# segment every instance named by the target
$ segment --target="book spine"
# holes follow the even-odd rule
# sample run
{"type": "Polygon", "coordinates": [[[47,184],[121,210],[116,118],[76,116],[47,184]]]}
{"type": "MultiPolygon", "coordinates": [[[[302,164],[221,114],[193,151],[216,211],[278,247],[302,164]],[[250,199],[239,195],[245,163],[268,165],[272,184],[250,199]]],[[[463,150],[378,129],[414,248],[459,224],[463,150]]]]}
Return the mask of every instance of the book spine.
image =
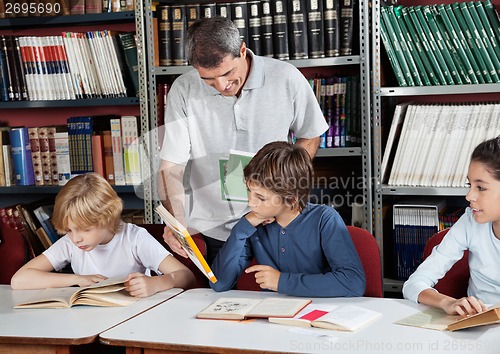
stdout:
{"type": "Polygon", "coordinates": [[[485,0],[483,1],[484,7],[484,9],[489,20],[489,23],[498,41],[500,42],[500,18],[491,0],[485,0]]]}
{"type": "Polygon", "coordinates": [[[13,128],[9,131],[9,135],[11,144],[11,150],[15,180],[16,185],[25,186],[35,185],[35,181],[32,160],[31,150],[28,132],[28,128],[24,127],[17,128],[13,128]]]}
{"type": "Polygon", "coordinates": [[[222,17],[226,18],[230,20],[232,19],[232,5],[237,3],[229,3],[226,2],[222,3],[216,3],[216,15],[222,17]]]}
{"type": "Polygon", "coordinates": [[[123,149],[121,127],[120,118],[114,118],[110,120],[112,141],[113,152],[113,156],[115,179],[115,185],[125,185],[125,177],[123,155],[123,149]]]}
{"type": "Polygon", "coordinates": [[[325,57],[325,39],[324,24],[323,13],[324,15],[323,6],[323,2],[319,0],[306,0],[307,29],[308,37],[308,52],[309,58],[321,58],[325,57]]]}
{"type": "Polygon", "coordinates": [[[158,40],[159,62],[160,66],[169,66],[173,64],[171,48],[171,27],[172,23],[170,17],[170,13],[171,9],[170,5],[157,5],[156,9],[158,21],[158,40]]]}
{"type": "Polygon", "coordinates": [[[103,131],[103,146],[104,152],[103,150],[104,160],[104,172],[106,180],[112,185],[115,185],[114,170],[113,150],[111,132],[110,130],[106,131],[103,131]]]}
{"type": "Polygon", "coordinates": [[[283,60],[289,60],[288,32],[287,19],[287,4],[285,0],[271,0],[273,19],[273,34],[274,56],[276,59],[283,60]]]}
{"type": "Polygon", "coordinates": [[[38,138],[40,150],[41,165],[42,171],[43,181],[43,185],[52,185],[52,178],[51,163],[49,147],[49,143],[48,128],[46,127],[38,127],[38,138]]]}
{"type": "Polygon", "coordinates": [[[8,76],[7,67],[5,55],[2,49],[0,47],[0,101],[9,101],[9,92],[8,85],[9,87],[8,76]]]}
{"type": "Polygon", "coordinates": [[[6,75],[7,81],[6,79],[7,84],[8,100],[11,101],[15,100],[15,96],[13,82],[13,72],[12,63],[9,61],[7,45],[7,36],[3,35],[2,34],[0,38],[1,40],[0,47],[3,51],[3,55],[6,75]]]}
{"type": "Polygon", "coordinates": [[[187,60],[185,55],[184,46],[184,38],[187,24],[186,17],[185,5],[172,5],[172,21],[171,19],[172,27],[172,59],[173,65],[188,65],[187,60]]]}
{"type": "Polygon", "coordinates": [[[125,181],[127,185],[136,185],[141,183],[141,176],[139,152],[139,136],[137,124],[137,117],[133,116],[121,116],[121,127],[123,150],[124,169],[125,175],[125,181]]]}
{"type": "Polygon", "coordinates": [[[49,152],[50,168],[52,185],[58,185],[58,175],[57,156],[56,152],[55,139],[56,127],[54,126],[50,126],[48,127],[47,128],[47,133],[49,152]]]}
{"type": "MultiPolygon", "coordinates": [[[[481,22],[485,32],[485,36],[490,40],[492,46],[497,57],[500,58],[500,32],[497,34],[494,29],[495,28],[494,24],[490,22],[486,13],[484,5],[481,1],[474,2],[476,10],[481,22]]],[[[497,20],[498,23],[498,17],[497,20]]]]}
{"type": "Polygon", "coordinates": [[[306,0],[288,0],[288,5],[287,20],[289,39],[289,55],[290,59],[308,59],[308,37],[306,0]]]}
{"type": "Polygon", "coordinates": [[[188,28],[196,21],[201,18],[200,17],[200,4],[188,4],[190,5],[186,5],[186,9],[187,23],[188,28]]]}
{"type": "Polygon", "coordinates": [[[272,5],[271,0],[260,0],[261,8],[261,26],[262,42],[261,46],[262,56],[270,57],[274,57],[273,32],[273,24],[272,5]]]}
{"type": "Polygon", "coordinates": [[[203,18],[211,18],[215,16],[216,16],[216,4],[214,3],[200,3],[200,17],[203,18]]]}
{"type": "Polygon", "coordinates": [[[262,16],[260,4],[260,1],[249,1],[248,4],[248,46],[257,56],[262,54],[261,46],[262,41],[261,38],[262,16]]]}
{"type": "Polygon", "coordinates": [[[354,32],[354,17],[356,5],[356,0],[340,0],[340,55],[352,55],[353,48],[354,32]]]}
{"type": "Polygon", "coordinates": [[[340,55],[340,5],[339,0],[325,0],[324,7],[324,27],[325,37],[324,41],[325,45],[325,57],[335,57],[340,55]]]}
{"type": "Polygon", "coordinates": [[[135,34],[132,32],[125,33],[121,33],[118,35],[125,59],[126,65],[134,88],[134,92],[137,97],[139,94],[139,83],[138,72],[139,68],[138,63],[137,48],[135,34]]]}
{"type": "Polygon", "coordinates": [[[71,177],[70,147],[69,144],[68,132],[56,132],[54,138],[55,149],[56,151],[56,156],[58,175],[58,184],[61,186],[67,183],[71,177]]]}
{"type": "Polygon", "coordinates": [[[240,34],[240,38],[242,42],[248,43],[248,19],[247,2],[235,2],[230,4],[231,15],[231,19],[237,28],[240,34]]]}

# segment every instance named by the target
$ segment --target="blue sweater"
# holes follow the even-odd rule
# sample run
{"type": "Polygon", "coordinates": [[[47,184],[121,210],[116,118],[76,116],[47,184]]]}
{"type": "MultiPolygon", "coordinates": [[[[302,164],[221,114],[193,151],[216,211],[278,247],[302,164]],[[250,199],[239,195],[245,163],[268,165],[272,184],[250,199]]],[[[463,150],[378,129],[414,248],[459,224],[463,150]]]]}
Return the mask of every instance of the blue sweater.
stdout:
{"type": "Polygon", "coordinates": [[[285,229],[276,222],[255,228],[244,217],[235,225],[228,239],[213,262],[212,268],[218,281],[209,285],[216,291],[226,291],[232,288],[243,271],[248,267],[254,256],[258,264],[271,266],[281,272],[278,285],[278,293],[297,296],[322,297],[363,296],[365,288],[365,275],[358,255],[349,233],[339,214],[330,206],[309,204],[285,229]]]}

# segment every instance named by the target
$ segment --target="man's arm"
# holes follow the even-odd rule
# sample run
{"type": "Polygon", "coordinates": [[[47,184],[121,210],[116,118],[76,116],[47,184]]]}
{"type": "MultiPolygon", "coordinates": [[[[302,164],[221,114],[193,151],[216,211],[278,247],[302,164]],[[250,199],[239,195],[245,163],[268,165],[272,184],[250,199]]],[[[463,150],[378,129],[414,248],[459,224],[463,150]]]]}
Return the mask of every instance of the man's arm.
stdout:
{"type": "Polygon", "coordinates": [[[297,139],[296,143],[306,149],[312,160],[314,157],[319,147],[320,139],[320,137],[316,137],[314,138],[309,139],[301,138],[297,139]]]}
{"type": "MultiPolygon", "coordinates": [[[[185,166],[162,160],[158,174],[158,192],[163,205],[180,223],[187,227],[187,224],[185,216],[185,194],[183,180],[185,166]]],[[[164,241],[168,244],[172,251],[182,256],[187,258],[186,252],[182,249],[181,245],[167,227],[165,227],[164,236],[163,234],[164,241]]]]}

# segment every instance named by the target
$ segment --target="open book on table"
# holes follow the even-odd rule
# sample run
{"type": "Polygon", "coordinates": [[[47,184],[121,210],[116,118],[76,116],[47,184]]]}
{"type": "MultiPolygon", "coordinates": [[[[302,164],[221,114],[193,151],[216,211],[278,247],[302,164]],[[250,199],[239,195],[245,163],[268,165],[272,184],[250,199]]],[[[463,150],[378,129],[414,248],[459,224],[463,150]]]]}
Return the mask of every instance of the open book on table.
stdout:
{"type": "Polygon", "coordinates": [[[17,304],[13,307],[17,309],[32,308],[69,308],[76,305],[83,305],[107,307],[127,306],[136,302],[138,298],[132,296],[125,290],[124,279],[108,279],[99,283],[86,287],[73,287],[53,288],[43,289],[38,291],[30,298],[26,301],[17,304]]]}
{"type": "Polygon", "coordinates": [[[397,324],[417,327],[444,331],[442,330],[454,331],[479,326],[495,324],[500,324],[500,303],[499,303],[488,308],[487,310],[477,314],[466,317],[464,317],[457,315],[449,315],[441,309],[431,307],[425,310],[401,319],[395,322],[397,324]]]}
{"type": "Polygon", "coordinates": [[[214,274],[188,231],[164,206],[160,204],[155,210],[170,229],[179,242],[189,257],[193,262],[211,282],[215,283],[217,280],[214,274]]]}
{"type": "Polygon", "coordinates": [[[361,307],[352,305],[346,305],[338,306],[331,304],[310,304],[292,318],[281,318],[269,317],[269,322],[287,325],[305,327],[313,327],[345,331],[355,331],[371,323],[382,316],[382,313],[361,307]]]}
{"type": "Polygon", "coordinates": [[[243,298],[226,298],[224,297],[217,300],[209,306],[196,315],[197,318],[210,319],[242,320],[248,318],[288,317],[292,317],[300,311],[312,301],[308,299],[286,298],[267,298],[263,299],[243,298]]]}

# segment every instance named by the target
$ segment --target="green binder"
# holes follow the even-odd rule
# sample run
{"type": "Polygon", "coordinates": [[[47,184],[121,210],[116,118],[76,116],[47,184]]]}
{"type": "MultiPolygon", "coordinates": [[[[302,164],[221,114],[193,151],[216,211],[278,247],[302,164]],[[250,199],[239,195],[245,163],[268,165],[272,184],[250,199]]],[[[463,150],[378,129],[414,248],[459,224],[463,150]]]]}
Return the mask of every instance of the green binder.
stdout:
{"type": "MultiPolygon", "coordinates": [[[[495,27],[493,23],[491,23],[486,13],[484,5],[481,1],[474,2],[474,4],[488,37],[490,40],[497,56],[500,58],[500,29],[498,34],[494,29],[495,27]]],[[[497,28],[498,30],[498,25],[497,28]]],[[[498,23],[498,19],[497,20],[498,23]]]]}
{"type": "Polygon", "coordinates": [[[500,21],[498,15],[494,6],[491,1],[492,0],[484,0],[483,5],[484,3],[484,9],[488,18],[493,31],[495,34],[495,38],[496,38],[500,41],[500,21]]]}

